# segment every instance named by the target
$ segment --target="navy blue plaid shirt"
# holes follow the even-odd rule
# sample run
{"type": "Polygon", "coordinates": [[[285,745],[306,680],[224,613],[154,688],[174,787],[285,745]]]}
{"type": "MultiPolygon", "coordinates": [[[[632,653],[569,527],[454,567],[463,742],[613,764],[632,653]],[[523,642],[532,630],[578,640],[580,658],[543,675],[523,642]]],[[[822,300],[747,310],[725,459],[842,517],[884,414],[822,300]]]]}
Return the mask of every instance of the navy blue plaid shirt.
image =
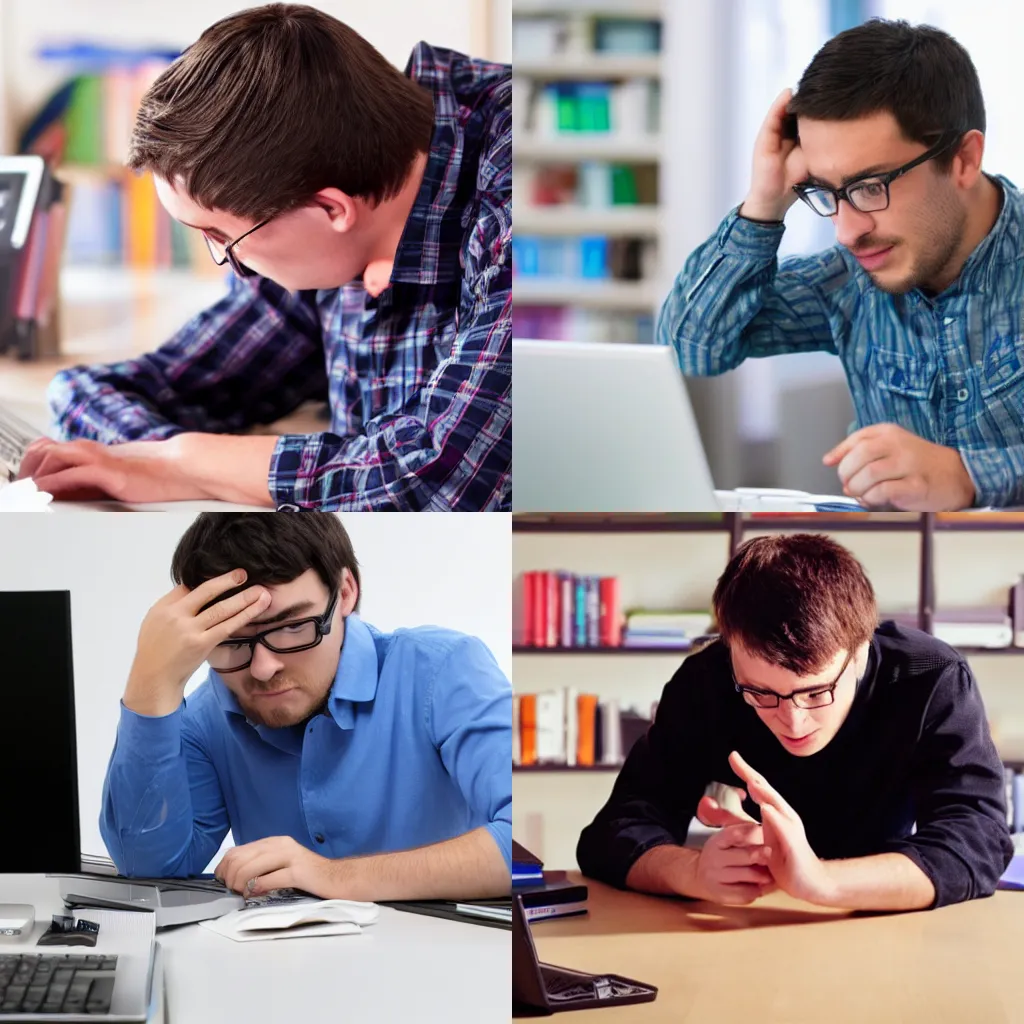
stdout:
{"type": "Polygon", "coordinates": [[[994,177],[1004,196],[1002,210],[992,230],[970,255],[956,280],[940,294],[930,297],[916,289],[902,296],[880,291],[845,248],[837,246],[817,255],[776,260],[784,226],[748,221],[732,211],[714,235],[689,257],[660,313],[657,330],[658,341],[675,346],[684,375],[713,375],[733,369],[746,358],[823,350],[840,356],[851,388],[857,428],[892,421],[928,441],[958,450],[976,489],[976,506],[1024,505],[1024,197],[1008,180],[994,177]]]}
{"type": "Polygon", "coordinates": [[[272,457],[268,487],[277,503],[322,510],[511,510],[511,373],[511,68],[419,43],[413,52],[405,73],[431,91],[435,106],[435,128],[425,175],[397,251],[390,288],[372,299],[359,280],[335,289],[289,292],[264,277],[232,278],[224,299],[192,320],[155,353],[113,364],[75,367],[58,373],[48,392],[59,438],[93,438],[105,443],[162,439],[184,431],[238,433],[253,425],[272,423],[311,398],[330,402],[331,428],[319,434],[280,436],[272,457]]]}

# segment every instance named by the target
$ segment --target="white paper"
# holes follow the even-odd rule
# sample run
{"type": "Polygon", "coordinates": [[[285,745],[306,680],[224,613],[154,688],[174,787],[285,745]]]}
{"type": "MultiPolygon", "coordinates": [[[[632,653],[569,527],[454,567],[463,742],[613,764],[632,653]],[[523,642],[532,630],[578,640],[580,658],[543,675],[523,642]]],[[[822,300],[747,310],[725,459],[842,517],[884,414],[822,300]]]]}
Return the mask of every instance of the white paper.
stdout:
{"type": "Polygon", "coordinates": [[[2,480],[2,474],[0,474],[0,511],[39,511],[50,513],[54,511],[49,506],[53,499],[51,494],[39,490],[31,479],[20,480],[8,483],[2,480]]]}
{"type": "Polygon", "coordinates": [[[360,933],[363,926],[375,923],[380,915],[377,904],[343,900],[315,900],[307,902],[255,908],[241,908],[216,919],[199,922],[201,926],[235,941],[248,941],[360,933]]]}

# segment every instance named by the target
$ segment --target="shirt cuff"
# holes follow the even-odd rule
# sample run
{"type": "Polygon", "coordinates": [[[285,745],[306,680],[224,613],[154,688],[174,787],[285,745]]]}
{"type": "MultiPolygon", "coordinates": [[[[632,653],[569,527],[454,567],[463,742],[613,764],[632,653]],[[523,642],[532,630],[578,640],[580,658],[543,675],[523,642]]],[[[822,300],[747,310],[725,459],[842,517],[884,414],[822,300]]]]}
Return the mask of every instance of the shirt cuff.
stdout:
{"type": "Polygon", "coordinates": [[[757,258],[768,261],[775,257],[785,231],[784,224],[759,223],[741,217],[738,212],[740,207],[735,207],[720,225],[717,239],[719,248],[725,254],[757,258]]]}
{"type": "Polygon", "coordinates": [[[185,705],[183,701],[175,711],[165,716],[148,716],[139,714],[127,708],[122,701],[120,719],[117,735],[117,745],[124,753],[139,757],[150,765],[179,758],[182,750],[182,719],[185,705]]]}
{"type": "Polygon", "coordinates": [[[975,499],[972,507],[979,508],[989,507],[1002,508],[1020,504],[1021,500],[1015,493],[1020,483],[1008,452],[1000,449],[960,450],[961,460],[975,488],[975,499]]]}

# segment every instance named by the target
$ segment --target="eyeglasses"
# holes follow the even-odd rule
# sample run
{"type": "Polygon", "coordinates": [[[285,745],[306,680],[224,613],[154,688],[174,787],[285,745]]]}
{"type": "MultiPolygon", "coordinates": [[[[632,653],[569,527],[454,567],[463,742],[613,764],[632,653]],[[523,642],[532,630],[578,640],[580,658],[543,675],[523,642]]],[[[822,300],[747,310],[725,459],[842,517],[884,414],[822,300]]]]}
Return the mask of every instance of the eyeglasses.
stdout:
{"type": "Polygon", "coordinates": [[[203,236],[212,258],[218,266],[222,266],[226,263],[230,264],[231,268],[237,276],[242,277],[254,276],[254,272],[239,261],[234,252],[234,247],[241,241],[274,219],[276,214],[265,219],[229,243],[222,246],[211,239],[209,235],[203,232],[203,236]]]}
{"type": "Polygon", "coordinates": [[[234,672],[246,668],[251,664],[256,644],[261,644],[271,651],[278,654],[296,653],[317,646],[331,630],[332,620],[338,598],[338,590],[333,590],[327,607],[322,616],[302,619],[266,630],[250,637],[231,638],[218,644],[207,659],[211,668],[220,673],[234,672]]]}
{"type": "Polygon", "coordinates": [[[866,176],[837,189],[808,183],[793,186],[794,191],[818,216],[831,217],[837,215],[839,201],[844,199],[857,211],[867,213],[881,212],[889,207],[889,187],[892,182],[919,165],[937,157],[959,142],[965,132],[958,130],[943,133],[938,142],[913,160],[890,172],[866,176]]]}
{"type": "Polygon", "coordinates": [[[834,701],[834,692],[853,657],[852,651],[848,655],[834,681],[828,684],[782,696],[778,694],[743,686],[736,681],[734,671],[732,676],[735,688],[747,703],[756,708],[763,709],[777,708],[782,700],[791,700],[795,707],[808,710],[831,705],[834,701]]]}

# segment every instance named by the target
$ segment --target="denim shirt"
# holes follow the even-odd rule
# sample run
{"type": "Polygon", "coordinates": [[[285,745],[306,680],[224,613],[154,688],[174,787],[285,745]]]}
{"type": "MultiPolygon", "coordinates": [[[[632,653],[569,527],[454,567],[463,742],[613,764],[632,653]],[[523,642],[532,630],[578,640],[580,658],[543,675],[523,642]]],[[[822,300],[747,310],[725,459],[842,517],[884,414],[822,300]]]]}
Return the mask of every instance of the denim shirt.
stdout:
{"type": "Polygon", "coordinates": [[[735,368],[746,358],[822,350],[840,356],[849,383],[856,417],[853,429],[891,421],[931,442],[958,450],[976,488],[975,506],[1024,505],[1024,319],[1024,197],[1007,178],[992,177],[1003,193],[1002,209],[993,228],[969,256],[956,280],[937,296],[927,296],[918,288],[899,296],[880,291],[846,248],[837,246],[817,255],[776,260],[784,225],[754,223],[731,211],[714,235],[690,255],[658,317],[657,341],[674,346],[684,375],[714,375],[735,368]]]}

